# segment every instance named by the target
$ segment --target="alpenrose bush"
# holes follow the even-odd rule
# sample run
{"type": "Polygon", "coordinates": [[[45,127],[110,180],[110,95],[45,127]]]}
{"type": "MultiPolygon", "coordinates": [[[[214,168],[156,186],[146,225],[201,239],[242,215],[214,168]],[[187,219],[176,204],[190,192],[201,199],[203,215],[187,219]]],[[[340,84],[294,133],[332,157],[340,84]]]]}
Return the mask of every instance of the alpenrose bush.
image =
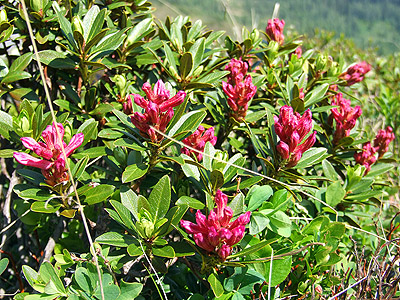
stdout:
{"type": "MultiPolygon", "coordinates": [[[[370,220],[388,214],[392,221],[382,222],[388,243],[398,243],[394,206],[382,205],[395,197],[384,183],[393,166],[390,150],[398,127],[389,127],[390,120],[379,119],[374,130],[366,136],[360,122],[368,120],[351,95],[362,90],[373,67],[365,62],[344,61],[303,47],[301,40],[283,36],[285,20],[268,20],[266,31],[243,29],[243,41],[236,41],[222,32],[207,30],[200,21],[192,22],[189,17],[167,18],[165,22],[154,19],[149,1],[135,1],[130,4],[117,2],[72,2],[64,8],[55,2],[37,0],[28,4],[28,14],[39,49],[39,60],[44,66],[46,79],[40,81],[37,63],[30,51],[25,20],[11,5],[3,5],[0,15],[0,41],[5,49],[17,48],[21,55],[0,58],[0,92],[3,98],[0,119],[2,178],[2,224],[1,255],[9,258],[0,260],[0,293],[16,294],[15,299],[239,299],[299,297],[326,299],[365,277],[355,267],[362,264],[352,252],[363,244],[370,253],[387,248],[377,241],[370,220]],[[44,82],[49,85],[53,103],[57,108],[54,121],[42,89],[44,82]],[[82,223],[86,220],[94,244],[92,252],[82,223]],[[373,230],[374,238],[364,233],[373,230]]],[[[368,286],[356,291],[357,295],[373,298],[380,293],[386,299],[398,296],[394,277],[377,276],[371,271],[368,286]]],[[[348,297],[355,293],[354,288],[347,291],[348,297]]]]}

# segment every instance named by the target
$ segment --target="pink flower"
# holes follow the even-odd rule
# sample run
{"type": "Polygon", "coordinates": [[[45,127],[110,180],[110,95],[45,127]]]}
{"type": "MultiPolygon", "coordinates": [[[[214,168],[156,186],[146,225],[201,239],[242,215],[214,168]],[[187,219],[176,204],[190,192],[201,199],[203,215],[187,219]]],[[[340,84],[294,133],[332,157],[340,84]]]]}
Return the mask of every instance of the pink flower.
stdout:
{"type": "Polygon", "coordinates": [[[308,108],[301,117],[299,113],[293,111],[292,107],[286,105],[280,108],[280,117],[274,116],[275,124],[275,133],[279,136],[280,140],[276,148],[278,153],[282,159],[286,161],[286,166],[291,167],[295,166],[301,158],[303,153],[314,145],[316,138],[316,132],[311,133],[304,141],[304,139],[310,132],[312,129],[312,119],[311,112],[308,108]]]}
{"type": "Polygon", "coordinates": [[[301,58],[302,54],[302,50],[301,46],[298,46],[293,52],[289,54],[289,55],[291,59],[292,55],[296,55],[298,57],[296,58],[301,58]]]}
{"type": "Polygon", "coordinates": [[[373,146],[372,148],[371,142],[367,142],[363,144],[363,151],[359,153],[355,153],[354,156],[356,163],[360,164],[366,167],[366,170],[364,174],[365,175],[370,171],[371,167],[371,165],[375,163],[377,159],[375,155],[376,151],[376,150],[373,146]]]}
{"type": "Polygon", "coordinates": [[[214,146],[216,144],[217,138],[214,134],[214,129],[215,128],[211,127],[205,131],[204,127],[200,125],[196,131],[191,135],[184,139],[182,142],[187,145],[201,152],[196,152],[192,150],[185,147],[181,148],[181,152],[189,156],[192,154],[196,155],[198,161],[201,161],[203,156],[202,152],[204,151],[205,145],[208,141],[209,142],[214,146]]]}
{"type": "Polygon", "coordinates": [[[256,86],[252,82],[252,77],[249,75],[246,76],[248,68],[247,63],[240,60],[232,59],[230,63],[224,69],[230,71],[230,73],[227,77],[227,82],[222,81],[222,87],[224,92],[228,98],[228,103],[229,107],[233,110],[232,117],[240,122],[246,115],[249,104],[248,102],[252,99],[255,94],[257,90],[256,86]]]}
{"type": "Polygon", "coordinates": [[[283,30],[284,28],[285,22],[284,20],[280,20],[277,18],[273,19],[269,19],[268,22],[266,29],[266,33],[270,38],[270,39],[279,43],[279,44],[283,44],[284,40],[283,30]]]}
{"type": "Polygon", "coordinates": [[[346,81],[347,86],[350,86],[356,83],[360,82],[364,79],[364,75],[370,71],[371,70],[371,66],[367,63],[364,60],[363,62],[350,66],[346,71],[338,77],[346,81]]]}
{"type": "Polygon", "coordinates": [[[384,130],[380,130],[374,140],[374,148],[378,153],[378,159],[382,157],[388,150],[390,142],[394,140],[395,138],[395,134],[394,136],[393,129],[389,126],[384,130]]]}
{"type": "Polygon", "coordinates": [[[218,190],[215,196],[216,207],[209,214],[207,219],[199,209],[196,213],[196,223],[184,220],[180,221],[181,225],[186,231],[187,233],[192,234],[197,245],[208,252],[217,254],[223,262],[229,256],[232,250],[232,246],[238,243],[243,238],[245,231],[245,225],[249,223],[251,212],[247,212],[239,216],[236,220],[232,222],[233,210],[229,207],[227,207],[228,197],[219,190],[218,190]]]}
{"type": "Polygon", "coordinates": [[[355,126],[357,119],[361,116],[362,112],[360,106],[351,107],[351,102],[343,97],[342,93],[338,93],[333,97],[332,101],[332,105],[338,105],[340,108],[332,108],[331,112],[336,122],[336,130],[334,133],[333,144],[337,144],[341,139],[350,135],[350,131],[355,126]]]}
{"type": "Polygon", "coordinates": [[[23,137],[21,140],[24,146],[32,151],[43,159],[36,158],[24,152],[14,152],[13,156],[21,164],[34,167],[41,169],[46,181],[49,185],[54,186],[58,184],[69,180],[68,172],[65,166],[65,158],[62,152],[62,147],[64,147],[66,157],[69,157],[73,152],[76,149],[81,145],[84,139],[84,135],[81,133],[74,135],[67,146],[63,140],[64,134],[64,128],[61,123],[55,123],[46,127],[42,134],[43,142],[38,142],[29,137],[23,137]],[[59,134],[58,138],[57,130],[59,134]]]}
{"type": "Polygon", "coordinates": [[[304,88],[300,88],[299,91],[299,99],[304,100],[305,95],[304,90],[304,88]]]}
{"type": "Polygon", "coordinates": [[[161,132],[165,132],[167,126],[174,114],[173,107],[180,105],[184,100],[186,94],[184,91],[180,91],[174,96],[170,98],[170,93],[165,87],[164,83],[159,79],[154,86],[154,90],[151,89],[151,85],[147,82],[143,84],[142,89],[145,92],[147,99],[137,94],[133,95],[135,103],[145,109],[144,113],[135,112],[131,117],[131,121],[140,131],[141,135],[149,139],[154,143],[159,143],[164,137],[159,133],[155,131],[151,126],[161,132]]]}
{"type": "Polygon", "coordinates": [[[128,115],[134,114],[133,113],[133,108],[132,101],[130,95],[129,95],[125,102],[123,104],[123,112],[128,115]]]}

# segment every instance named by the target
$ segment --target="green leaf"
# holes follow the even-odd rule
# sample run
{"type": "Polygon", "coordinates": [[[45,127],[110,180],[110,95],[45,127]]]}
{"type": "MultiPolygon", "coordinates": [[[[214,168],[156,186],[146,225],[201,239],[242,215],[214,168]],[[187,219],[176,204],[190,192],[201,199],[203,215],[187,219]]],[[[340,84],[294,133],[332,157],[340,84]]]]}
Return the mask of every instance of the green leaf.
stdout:
{"type": "Polygon", "coordinates": [[[107,232],[103,234],[96,238],[96,242],[100,243],[101,244],[105,244],[114,246],[119,247],[127,247],[131,244],[138,244],[138,243],[137,239],[130,235],[118,233],[119,232],[107,232]]]}
{"type": "Polygon", "coordinates": [[[39,102],[39,98],[38,96],[32,89],[28,88],[16,88],[18,89],[14,89],[8,93],[15,99],[21,101],[25,99],[26,99],[33,102],[34,101],[35,101],[39,102]]]}
{"type": "Polygon", "coordinates": [[[25,278],[28,282],[30,286],[34,288],[34,284],[38,281],[39,275],[34,269],[26,265],[23,265],[22,268],[25,278]]]}
{"type": "Polygon", "coordinates": [[[71,27],[71,23],[65,18],[57,2],[53,2],[52,6],[56,13],[59,21],[60,27],[60,28],[64,34],[68,41],[70,45],[72,50],[78,51],[78,49],[76,43],[74,39],[73,34],[71,27]]]}
{"type": "Polygon", "coordinates": [[[215,71],[213,72],[208,74],[202,77],[200,77],[197,81],[196,79],[196,83],[214,84],[216,83],[222,78],[229,74],[229,72],[227,71],[215,71]]]}
{"type": "Polygon", "coordinates": [[[115,210],[118,214],[123,223],[122,224],[122,225],[131,230],[136,231],[136,228],[132,221],[132,216],[130,210],[121,203],[117,201],[113,200],[110,200],[110,204],[114,207],[115,210]]]}
{"type": "Polygon", "coordinates": [[[74,278],[76,282],[82,290],[89,293],[93,292],[96,284],[96,281],[94,277],[89,275],[89,271],[86,269],[82,267],[78,267],[75,272],[74,277],[74,278]]]}
{"type": "Polygon", "coordinates": [[[267,185],[263,185],[265,186],[253,186],[246,197],[245,201],[248,202],[248,209],[249,211],[253,211],[260,207],[260,206],[272,196],[273,192],[272,188],[267,185]]]}
{"type": "Polygon", "coordinates": [[[286,210],[287,205],[285,205],[288,201],[289,200],[287,196],[288,192],[286,189],[282,189],[275,192],[271,200],[272,206],[273,204],[274,209],[278,209],[283,211],[286,210]]]}
{"type": "Polygon", "coordinates": [[[269,216],[270,222],[267,226],[270,229],[274,232],[282,236],[286,237],[290,237],[291,233],[291,225],[292,223],[288,216],[283,212],[281,211],[276,211],[275,213],[269,216]]]}
{"type": "Polygon", "coordinates": [[[192,111],[182,116],[176,124],[169,130],[168,135],[173,137],[178,140],[181,140],[188,136],[196,130],[199,126],[205,117],[206,116],[206,112],[202,111],[192,111]]]}
{"type": "Polygon", "coordinates": [[[99,146],[101,147],[95,147],[89,148],[83,151],[78,153],[75,153],[71,156],[77,159],[80,159],[84,157],[88,157],[90,159],[99,157],[103,156],[107,154],[106,149],[104,146],[99,146]]]}
{"type": "Polygon", "coordinates": [[[184,53],[180,61],[180,74],[182,79],[184,79],[190,75],[193,69],[193,58],[191,53],[189,52],[185,52],[187,53],[184,53]]]}
{"type": "Polygon", "coordinates": [[[240,191],[229,204],[228,206],[233,210],[233,216],[236,216],[243,213],[245,208],[245,198],[244,196],[240,191]]]}
{"type": "MultiPolygon", "coordinates": [[[[197,180],[198,181],[200,181],[200,173],[197,167],[193,164],[186,162],[185,164],[181,166],[183,173],[184,171],[185,176],[189,178],[193,178],[197,180]]],[[[188,156],[184,154],[181,154],[182,157],[187,161],[193,161],[193,159],[188,156]]]]}
{"type": "Polygon", "coordinates": [[[9,69],[9,72],[18,71],[22,71],[28,66],[32,59],[33,53],[31,52],[27,52],[21,56],[17,57],[9,69]]]}
{"type": "Polygon", "coordinates": [[[72,103],[66,100],[59,99],[54,101],[54,103],[58,106],[63,109],[65,109],[70,112],[81,113],[81,109],[72,103]]]}
{"type": "Polygon", "coordinates": [[[164,49],[166,57],[166,62],[167,60],[170,66],[170,70],[172,69],[173,74],[171,75],[176,76],[178,75],[177,65],[176,67],[175,57],[171,49],[166,42],[164,45],[164,49]]]}
{"type": "Polygon", "coordinates": [[[0,275],[5,271],[7,267],[9,262],[8,258],[4,258],[0,260],[0,275]]]}
{"type": "Polygon", "coordinates": [[[139,246],[135,244],[130,244],[127,249],[128,254],[131,256],[139,256],[143,254],[144,253],[142,248],[139,244],[139,246]]]}
{"type": "Polygon", "coordinates": [[[17,173],[24,177],[27,180],[33,183],[38,186],[42,183],[43,183],[45,178],[42,174],[43,173],[36,172],[32,170],[28,169],[19,169],[21,170],[17,170],[17,173]]]}
{"type": "Polygon", "coordinates": [[[308,235],[314,235],[315,233],[319,231],[330,223],[330,221],[327,217],[323,216],[319,216],[313,220],[307,225],[303,228],[302,233],[308,235]]]}
{"type": "Polygon", "coordinates": [[[328,149],[324,148],[311,148],[304,152],[302,157],[298,163],[295,167],[296,168],[305,168],[317,163],[318,162],[325,158],[324,156],[328,149]]]}
{"type": "Polygon", "coordinates": [[[268,217],[263,214],[259,212],[253,212],[251,216],[249,228],[249,231],[250,235],[254,235],[257,234],[262,231],[266,228],[270,221],[268,217]]]}
{"type": "Polygon", "coordinates": [[[15,151],[16,150],[10,149],[1,149],[0,152],[0,157],[3,158],[12,158],[15,151]]]}
{"type": "Polygon", "coordinates": [[[95,140],[97,138],[98,128],[97,130],[98,122],[93,119],[88,119],[78,128],[77,133],[83,133],[84,135],[84,140],[81,146],[82,147],[91,140],[95,140]]]}
{"type": "Polygon", "coordinates": [[[42,213],[53,213],[57,211],[58,211],[61,206],[61,204],[54,204],[47,202],[41,202],[37,201],[32,203],[31,208],[32,211],[42,213]]]}
{"type": "Polygon", "coordinates": [[[167,212],[169,208],[171,197],[171,192],[170,181],[168,175],[164,175],[154,187],[148,199],[148,202],[150,206],[150,211],[149,211],[152,215],[155,221],[160,219],[164,217],[167,212]]]}
{"type": "Polygon", "coordinates": [[[134,282],[124,282],[122,279],[120,282],[120,296],[116,299],[119,300],[131,300],[139,296],[143,288],[143,284],[142,283],[134,282]]]}
{"type": "Polygon", "coordinates": [[[123,136],[123,133],[119,131],[117,131],[111,128],[105,128],[99,132],[98,137],[103,138],[105,138],[115,140],[123,136]]]}
{"type": "Polygon", "coordinates": [[[392,164],[382,163],[379,163],[372,165],[371,169],[368,173],[367,176],[370,177],[375,177],[383,174],[388,172],[389,171],[394,168],[394,165],[392,164]]]}
{"type": "Polygon", "coordinates": [[[140,178],[146,174],[148,170],[149,166],[147,164],[141,163],[137,163],[139,164],[133,164],[128,166],[125,170],[122,175],[122,182],[125,183],[133,181],[140,178]]]}
{"type": "Polygon", "coordinates": [[[192,208],[197,209],[202,209],[206,206],[202,202],[198,200],[188,196],[181,196],[176,202],[175,204],[178,205],[187,205],[192,208]]]}
{"type": "Polygon", "coordinates": [[[236,253],[227,257],[228,261],[230,259],[233,259],[239,257],[244,257],[260,250],[273,242],[275,240],[264,240],[262,241],[244,249],[243,249],[236,253]]]}
{"type": "Polygon", "coordinates": [[[1,110],[0,111],[0,136],[1,134],[4,138],[9,139],[9,130],[10,132],[13,128],[13,121],[11,116],[7,113],[1,110]]]}
{"type": "Polygon", "coordinates": [[[153,30],[152,26],[151,26],[153,21],[152,18],[146,18],[140,22],[135,25],[132,29],[128,31],[127,36],[126,42],[127,46],[129,46],[136,42],[140,40],[145,36],[151,31],[153,30]]]}
{"type": "Polygon", "coordinates": [[[103,26],[103,25],[105,18],[105,9],[103,9],[100,13],[100,9],[97,5],[93,5],[86,14],[82,21],[83,33],[84,40],[87,44],[93,37],[99,33],[103,26]]]}
{"type": "Polygon", "coordinates": [[[15,193],[20,197],[26,199],[31,199],[39,201],[46,201],[53,197],[55,196],[51,194],[50,194],[46,191],[45,191],[40,188],[35,187],[25,184],[19,184],[14,187],[14,189],[15,193]]]}
{"type": "Polygon", "coordinates": [[[164,257],[169,258],[173,258],[175,257],[175,253],[174,249],[170,246],[167,246],[159,248],[157,247],[153,247],[152,249],[152,253],[156,256],[164,257]]]}
{"type": "Polygon", "coordinates": [[[247,115],[246,116],[245,118],[246,122],[250,123],[255,122],[263,118],[264,118],[267,113],[266,110],[259,110],[261,111],[254,112],[247,115]]]}
{"type": "Polygon", "coordinates": [[[328,204],[333,207],[334,207],[342,201],[346,194],[346,192],[344,188],[343,189],[343,184],[339,181],[335,181],[335,182],[331,184],[327,187],[325,199],[327,203],[328,204]]]}
{"type": "Polygon", "coordinates": [[[115,187],[111,185],[103,184],[97,186],[90,189],[84,193],[83,194],[85,197],[84,201],[90,205],[91,205],[104,201],[113,194],[115,187]]]}
{"type": "Polygon", "coordinates": [[[311,91],[310,93],[307,93],[305,100],[304,107],[307,108],[323,100],[327,91],[329,87],[329,85],[328,83],[324,83],[311,91]]]}
{"type": "Polygon", "coordinates": [[[54,286],[59,293],[65,294],[66,292],[65,288],[60,278],[57,274],[54,268],[50,263],[46,262],[44,262],[40,267],[39,273],[42,280],[47,283],[51,280],[54,284],[54,286]]]}
{"type": "Polygon", "coordinates": [[[324,173],[325,176],[330,179],[334,181],[338,180],[338,175],[331,163],[327,160],[325,158],[322,162],[322,166],[324,173]]]}
{"type": "Polygon", "coordinates": [[[193,70],[196,70],[199,65],[201,64],[203,57],[205,49],[205,39],[203,38],[201,38],[197,40],[196,41],[192,46],[189,51],[192,55],[193,59],[193,70]]]}
{"type": "Polygon", "coordinates": [[[211,171],[212,169],[212,162],[216,151],[213,145],[209,142],[208,141],[205,145],[204,152],[203,161],[203,165],[206,169],[211,171]]]}
{"type": "Polygon", "coordinates": [[[213,291],[216,297],[221,297],[224,293],[224,289],[221,283],[213,273],[211,274],[210,274],[207,280],[210,284],[211,288],[213,291]]]}
{"type": "Polygon", "coordinates": [[[81,177],[85,170],[88,162],[89,158],[90,157],[86,156],[84,157],[76,163],[72,171],[73,178],[74,177],[77,181],[81,177]]]}
{"type": "Polygon", "coordinates": [[[31,74],[24,71],[10,71],[1,81],[2,84],[10,83],[25,79],[30,78],[31,78],[31,74]]]}
{"type": "Polygon", "coordinates": [[[356,201],[360,201],[367,200],[374,197],[379,197],[382,195],[383,191],[375,190],[370,190],[365,192],[354,194],[350,194],[345,197],[346,200],[356,201]]]}

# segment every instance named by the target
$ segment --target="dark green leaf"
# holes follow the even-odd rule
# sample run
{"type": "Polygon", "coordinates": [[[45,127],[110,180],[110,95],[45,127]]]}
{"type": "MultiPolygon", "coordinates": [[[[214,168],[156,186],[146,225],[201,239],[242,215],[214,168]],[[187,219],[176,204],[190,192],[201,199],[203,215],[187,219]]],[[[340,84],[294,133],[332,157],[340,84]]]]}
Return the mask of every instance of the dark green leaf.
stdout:
{"type": "Polygon", "coordinates": [[[154,187],[148,199],[148,203],[150,204],[150,212],[155,220],[158,220],[164,217],[167,212],[169,208],[171,197],[171,190],[169,177],[165,174],[154,187]]]}
{"type": "Polygon", "coordinates": [[[190,75],[192,71],[193,67],[193,58],[191,53],[189,52],[185,52],[181,58],[180,63],[180,74],[182,79],[184,79],[190,75]]]}
{"type": "Polygon", "coordinates": [[[122,234],[117,232],[107,232],[103,234],[96,238],[97,243],[110,245],[118,247],[127,247],[131,244],[136,244],[137,242],[138,244],[137,239],[132,236],[126,234],[122,234]]]}

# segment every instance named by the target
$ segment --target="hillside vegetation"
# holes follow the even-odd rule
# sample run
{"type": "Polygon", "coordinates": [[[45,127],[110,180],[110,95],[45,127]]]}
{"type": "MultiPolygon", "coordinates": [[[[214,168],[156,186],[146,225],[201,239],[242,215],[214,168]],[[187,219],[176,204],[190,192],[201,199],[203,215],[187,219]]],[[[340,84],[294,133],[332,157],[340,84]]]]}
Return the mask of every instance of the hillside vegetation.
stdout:
{"type": "MultiPolygon", "coordinates": [[[[384,0],[380,1],[368,0],[335,0],[331,1],[325,0],[316,1],[310,0],[286,0],[280,2],[279,17],[284,19],[288,28],[292,28],[297,32],[313,35],[316,28],[333,31],[338,34],[343,33],[348,37],[353,39],[359,47],[366,48],[370,46],[378,47],[381,54],[387,54],[399,51],[400,27],[400,1],[384,0]]],[[[251,0],[247,1],[235,0],[206,0],[202,1],[186,0],[167,1],[163,0],[154,0],[153,4],[157,8],[156,15],[161,16],[182,14],[201,19],[212,28],[222,28],[231,34],[236,34],[233,22],[237,22],[237,29],[241,30],[242,26],[264,28],[268,20],[272,15],[277,0],[251,0]]]]}

